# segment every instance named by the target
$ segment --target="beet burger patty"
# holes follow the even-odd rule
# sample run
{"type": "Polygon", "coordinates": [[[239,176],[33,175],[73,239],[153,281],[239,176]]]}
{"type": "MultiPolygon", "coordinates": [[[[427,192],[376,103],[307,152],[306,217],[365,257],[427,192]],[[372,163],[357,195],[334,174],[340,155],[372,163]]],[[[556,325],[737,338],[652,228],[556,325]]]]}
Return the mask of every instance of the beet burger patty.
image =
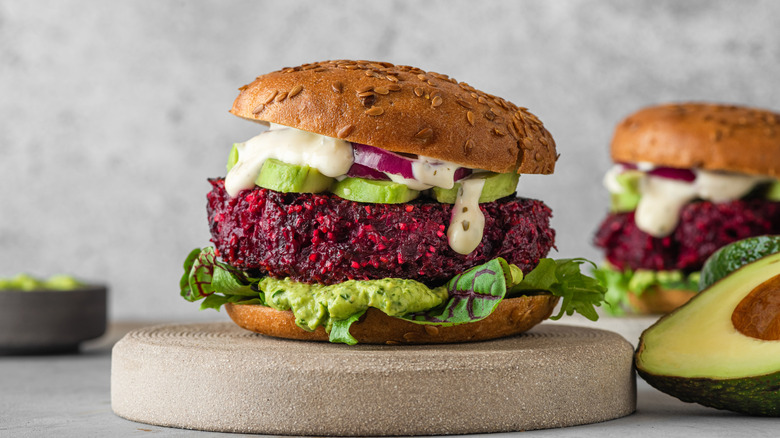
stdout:
{"type": "Polygon", "coordinates": [[[189,301],[203,300],[201,308],[225,308],[233,321],[245,329],[276,337],[349,343],[433,343],[483,340],[517,334],[550,317],[560,297],[564,297],[556,318],[577,311],[594,320],[605,290],[597,281],[580,273],[581,259],[555,260],[545,257],[554,244],[550,209],[540,201],[516,197],[521,173],[552,174],[558,156],[553,138],[534,114],[509,102],[442,75],[407,66],[361,61],[330,61],[283,69],[260,77],[242,88],[230,112],[269,128],[245,142],[234,144],[229,154],[226,177],[212,179],[207,208],[213,247],[194,249],[186,260],[180,294],[189,301]]]}
{"type": "Polygon", "coordinates": [[[480,205],[485,221],[485,230],[480,246],[469,254],[458,254],[449,245],[445,231],[451,214],[451,206],[430,200],[422,199],[402,204],[365,204],[343,199],[329,193],[315,194],[281,193],[262,188],[244,191],[235,198],[228,196],[224,189],[224,179],[212,180],[213,189],[208,195],[208,213],[212,236],[218,255],[233,267],[279,278],[288,277],[298,282],[332,284],[354,279],[365,280],[388,278],[413,279],[430,286],[441,285],[458,273],[498,257],[518,266],[525,273],[530,272],[552,247],[555,233],[549,226],[551,210],[540,201],[514,197],[508,197],[480,205]]]}
{"type": "Polygon", "coordinates": [[[604,249],[606,259],[612,266],[622,270],[632,270],[679,271],[687,273],[699,271],[708,257],[721,247],[738,240],[754,236],[772,234],[780,234],[780,202],[774,202],[763,199],[749,199],[718,203],[702,201],[687,204],[680,212],[680,222],[671,235],[662,237],[655,237],[643,231],[636,225],[634,212],[611,213],[602,223],[596,234],[595,241],[596,245],[604,249]]]}

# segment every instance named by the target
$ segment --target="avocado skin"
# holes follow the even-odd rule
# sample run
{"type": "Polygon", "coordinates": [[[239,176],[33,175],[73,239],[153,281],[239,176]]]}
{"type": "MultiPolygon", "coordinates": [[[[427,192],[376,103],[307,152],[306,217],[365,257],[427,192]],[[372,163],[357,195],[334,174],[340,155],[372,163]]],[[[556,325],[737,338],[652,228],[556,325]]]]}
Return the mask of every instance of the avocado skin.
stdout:
{"type": "Polygon", "coordinates": [[[768,255],[780,252],[780,236],[757,236],[738,241],[723,247],[718,250],[709,257],[702,269],[699,282],[699,290],[703,290],[710,286],[722,278],[730,274],[743,266],[748,264],[768,255]]]}
{"type": "Polygon", "coordinates": [[[637,371],[640,376],[652,386],[665,393],[673,396],[685,402],[695,403],[714,408],[758,416],[780,416],[780,371],[768,375],[731,379],[687,378],[656,375],[642,369],[638,365],[637,371]]]}

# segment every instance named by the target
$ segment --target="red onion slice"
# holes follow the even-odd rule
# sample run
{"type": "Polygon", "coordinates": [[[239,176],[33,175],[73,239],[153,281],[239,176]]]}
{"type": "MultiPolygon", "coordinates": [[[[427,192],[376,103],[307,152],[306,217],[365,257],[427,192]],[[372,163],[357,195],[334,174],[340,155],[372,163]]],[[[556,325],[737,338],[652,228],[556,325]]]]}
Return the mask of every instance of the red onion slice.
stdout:
{"type": "Polygon", "coordinates": [[[456,182],[467,177],[473,173],[473,170],[469,168],[461,167],[455,171],[454,176],[454,181],[456,182]]]}
{"type": "MultiPolygon", "coordinates": [[[[687,182],[692,182],[696,179],[696,175],[692,170],[679,168],[667,167],[655,167],[645,173],[653,176],[670,179],[679,180],[687,182]]],[[[638,170],[638,166],[633,163],[616,163],[628,170],[638,170]]]]}
{"type": "Polygon", "coordinates": [[[412,168],[412,160],[382,149],[362,144],[353,144],[354,163],[362,165],[381,172],[385,172],[402,176],[403,178],[414,179],[412,168]]]}
{"type": "MultiPolygon", "coordinates": [[[[416,159],[407,157],[379,148],[363,144],[353,143],[354,164],[350,170],[349,176],[358,176],[351,173],[357,173],[367,174],[366,178],[373,179],[389,179],[383,173],[388,173],[400,176],[407,179],[415,179],[412,166],[416,159]]],[[[458,181],[468,176],[472,173],[472,169],[461,167],[454,172],[454,181],[458,181]]]]}
{"type": "Polygon", "coordinates": [[[683,169],[667,167],[658,167],[646,172],[650,175],[663,178],[685,181],[686,182],[693,182],[696,178],[696,174],[689,169],[683,169]]]}
{"type": "Polygon", "coordinates": [[[371,168],[361,164],[354,163],[350,168],[347,174],[348,176],[374,180],[388,180],[391,179],[384,174],[384,173],[371,168]]]}

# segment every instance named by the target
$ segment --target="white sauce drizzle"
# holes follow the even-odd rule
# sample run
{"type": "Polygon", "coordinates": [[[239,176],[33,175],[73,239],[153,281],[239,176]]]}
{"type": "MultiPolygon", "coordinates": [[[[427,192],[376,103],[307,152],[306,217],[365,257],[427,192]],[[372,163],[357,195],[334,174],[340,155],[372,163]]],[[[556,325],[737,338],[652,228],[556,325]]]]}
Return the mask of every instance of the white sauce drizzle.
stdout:
{"type": "Polygon", "coordinates": [[[454,187],[454,174],[460,166],[455,163],[443,161],[424,156],[419,156],[416,160],[412,162],[412,171],[414,178],[405,178],[399,175],[385,172],[385,175],[394,182],[405,185],[412,189],[421,191],[429,189],[433,187],[439,187],[447,189],[454,187]]]}
{"type": "Polygon", "coordinates": [[[702,198],[717,203],[726,202],[746,196],[757,184],[770,181],[770,178],[756,176],[743,174],[699,171],[695,182],[698,189],[698,195],[702,198]]]}
{"type": "Polygon", "coordinates": [[[453,205],[450,223],[447,231],[447,235],[450,247],[456,252],[463,254],[468,254],[475,250],[482,240],[485,222],[485,218],[479,207],[479,201],[485,182],[484,178],[469,178],[461,180],[455,204],[453,205]]]}
{"type": "MultiPolygon", "coordinates": [[[[717,203],[727,202],[741,198],[746,195],[757,185],[771,180],[767,177],[694,169],[697,178],[691,182],[660,177],[644,174],[639,183],[640,199],[635,212],[635,222],[639,229],[655,237],[663,237],[672,233],[679,223],[680,211],[688,203],[697,198],[717,203]]],[[[617,182],[616,177],[624,168],[620,165],[616,165],[605,174],[604,185],[612,193],[619,193],[624,190],[617,182]]],[[[642,171],[652,170],[643,162],[642,171]]]]}
{"type": "Polygon", "coordinates": [[[640,181],[639,185],[641,196],[635,212],[635,223],[640,230],[656,237],[662,237],[671,233],[678,225],[681,208],[696,197],[697,191],[694,184],[683,181],[646,175],[640,181]]]}
{"type": "Polygon", "coordinates": [[[351,143],[346,141],[276,124],[271,124],[270,129],[237,146],[239,156],[237,162],[228,173],[225,179],[225,188],[230,197],[235,197],[241,190],[250,189],[255,186],[255,182],[266,159],[273,158],[289,164],[306,165],[315,168],[324,175],[334,177],[346,174],[354,161],[351,143]]]}
{"type": "Polygon", "coordinates": [[[454,163],[432,159],[428,157],[421,156],[412,164],[412,169],[415,179],[425,184],[446,189],[450,189],[454,187],[454,175],[456,171],[460,166],[454,163]]]}

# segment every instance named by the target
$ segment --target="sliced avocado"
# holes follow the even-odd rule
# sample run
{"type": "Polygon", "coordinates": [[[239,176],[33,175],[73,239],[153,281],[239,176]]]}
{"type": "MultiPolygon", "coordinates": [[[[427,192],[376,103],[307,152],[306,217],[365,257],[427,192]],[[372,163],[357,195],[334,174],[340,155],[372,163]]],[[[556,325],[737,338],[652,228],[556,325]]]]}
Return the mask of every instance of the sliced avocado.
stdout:
{"type": "MultiPolygon", "coordinates": [[[[474,175],[470,178],[481,178],[486,180],[478,202],[481,203],[492,202],[496,200],[513,194],[516,190],[520,175],[513,173],[489,173],[482,173],[474,175]]],[[[438,202],[443,203],[454,204],[461,185],[460,183],[455,183],[454,187],[450,189],[446,189],[437,187],[432,188],[433,193],[438,202]]]]}
{"type": "Polygon", "coordinates": [[[777,180],[771,183],[765,195],[767,199],[771,201],[780,202],[780,180],[777,180]]]}
{"type": "Polygon", "coordinates": [[[331,190],[334,194],[342,198],[357,202],[378,203],[384,203],[388,204],[397,203],[404,203],[412,200],[419,196],[419,191],[410,189],[406,185],[384,180],[372,180],[360,178],[353,178],[349,177],[335,183],[331,190]]]}
{"type": "Polygon", "coordinates": [[[258,186],[280,192],[309,193],[318,193],[328,190],[335,179],[321,174],[317,169],[307,166],[289,164],[273,159],[267,159],[264,163],[259,174],[255,182],[258,186]]]}
{"type": "Polygon", "coordinates": [[[639,187],[640,181],[644,174],[640,171],[630,170],[618,174],[615,179],[619,186],[623,188],[623,191],[618,193],[610,193],[610,210],[615,213],[632,211],[636,209],[640,198],[640,192],[639,187]]]}
{"type": "Polygon", "coordinates": [[[674,312],[662,318],[641,335],[635,357],[637,371],[649,384],[660,390],[687,402],[695,402],[706,406],[754,415],[780,416],[780,309],[780,252],[763,257],[743,266],[717,281],[674,312]]]}
{"type": "Polygon", "coordinates": [[[228,161],[226,167],[228,172],[233,168],[238,161],[239,155],[237,147],[240,143],[234,143],[229,154],[228,161]]]}

